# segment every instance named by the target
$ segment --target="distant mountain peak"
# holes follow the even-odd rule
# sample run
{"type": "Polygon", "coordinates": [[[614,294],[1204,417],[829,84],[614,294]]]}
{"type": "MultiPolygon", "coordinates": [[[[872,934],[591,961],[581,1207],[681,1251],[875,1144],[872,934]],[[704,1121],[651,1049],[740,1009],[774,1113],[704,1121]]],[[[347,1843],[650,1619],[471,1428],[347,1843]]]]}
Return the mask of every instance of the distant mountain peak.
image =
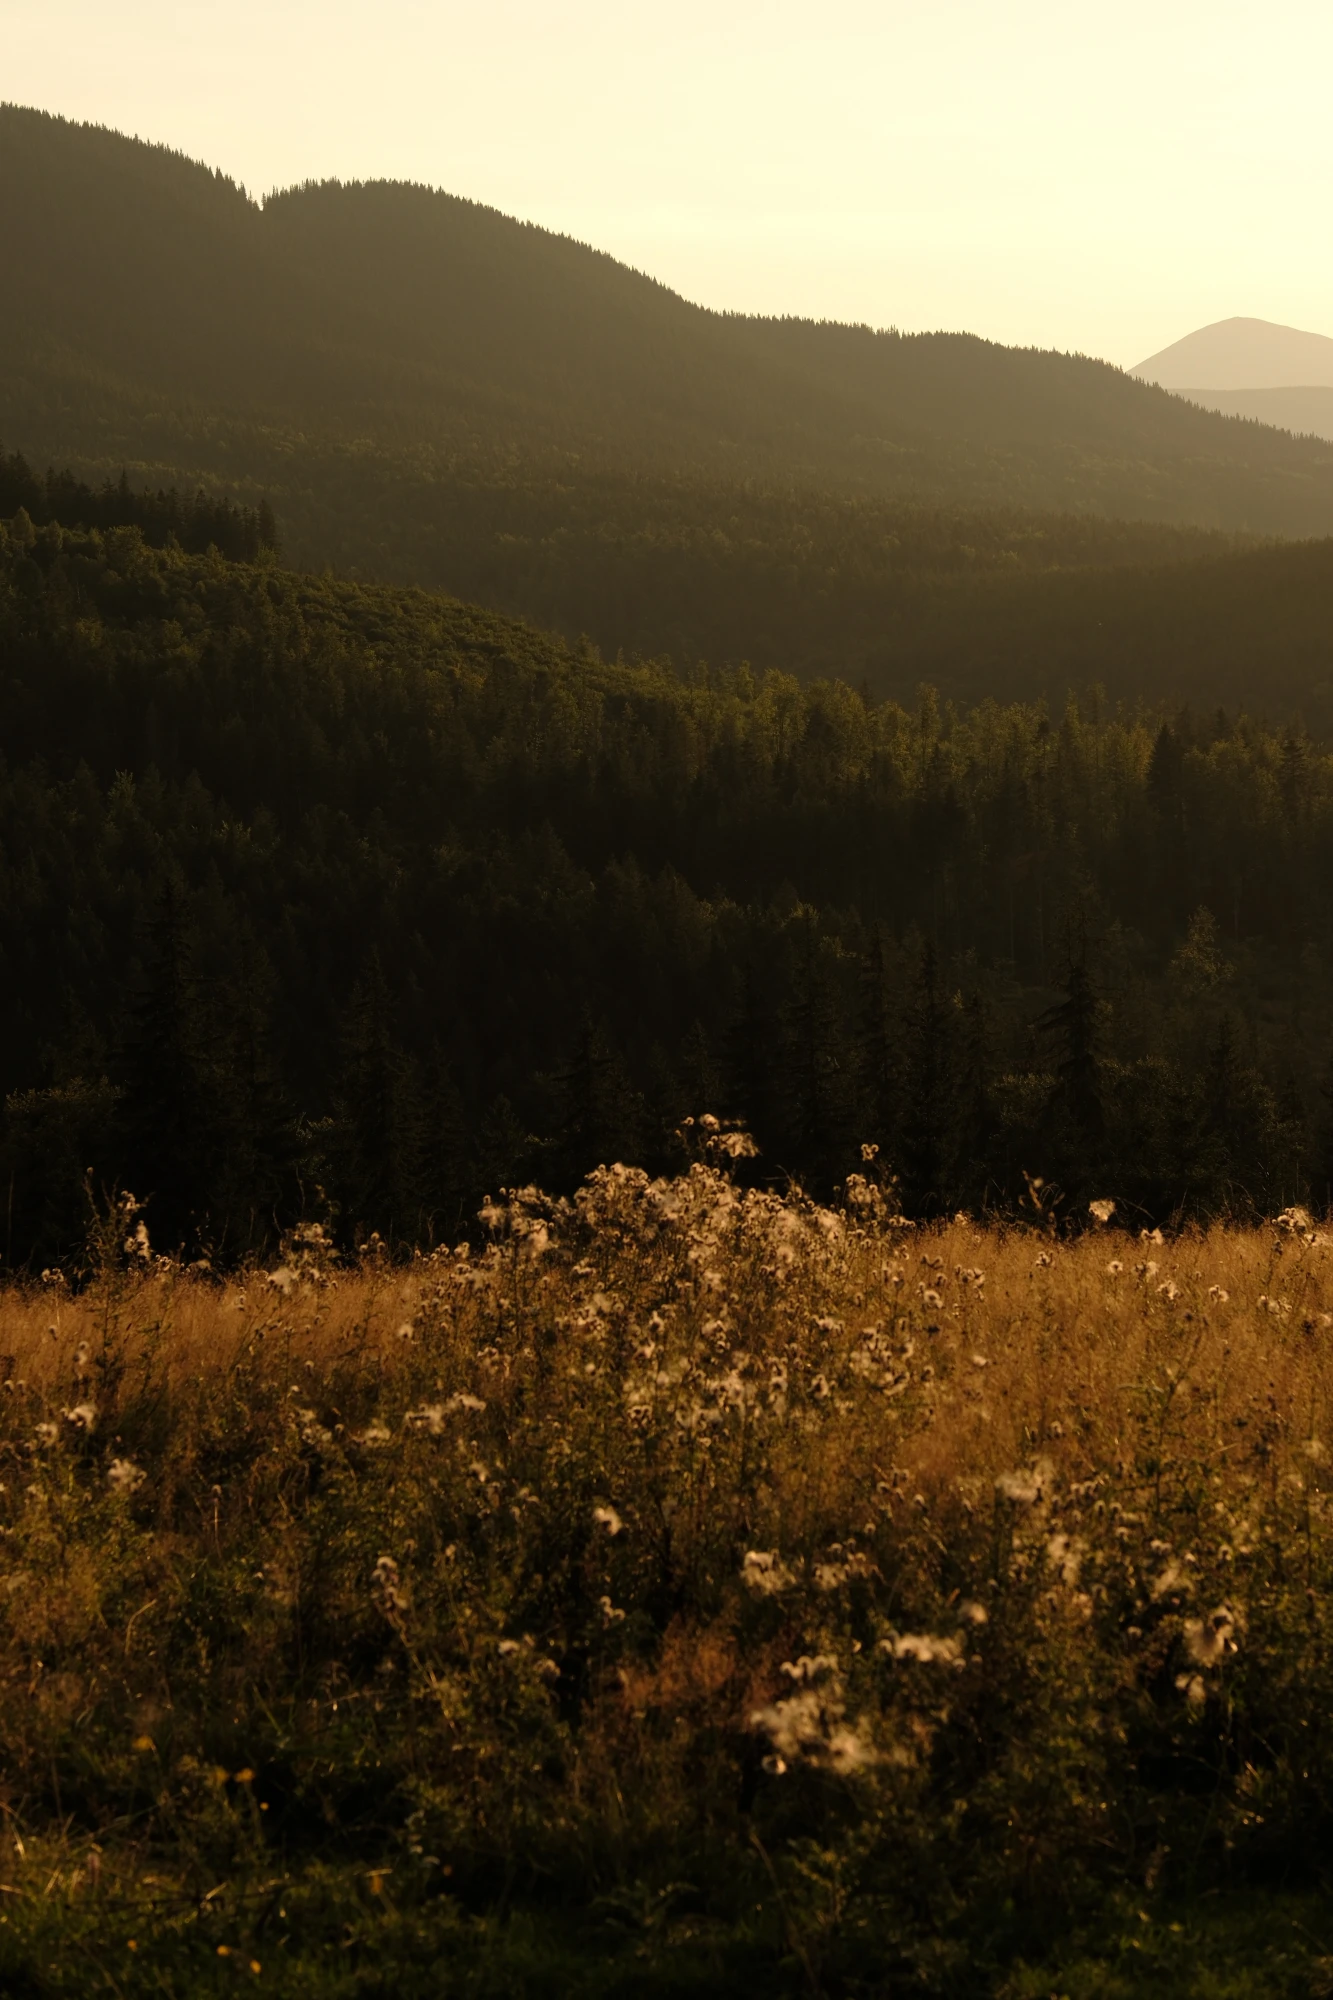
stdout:
{"type": "Polygon", "coordinates": [[[1237,316],[1198,329],[1135,366],[1129,373],[1174,392],[1263,390],[1333,386],[1333,338],[1260,319],[1237,316]]]}

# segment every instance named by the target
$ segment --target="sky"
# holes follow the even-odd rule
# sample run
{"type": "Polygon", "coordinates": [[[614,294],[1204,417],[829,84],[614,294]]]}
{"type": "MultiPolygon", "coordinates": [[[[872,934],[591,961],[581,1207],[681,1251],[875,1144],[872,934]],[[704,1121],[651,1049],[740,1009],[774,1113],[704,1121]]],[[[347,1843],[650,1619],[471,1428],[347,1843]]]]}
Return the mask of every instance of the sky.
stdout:
{"type": "Polygon", "coordinates": [[[1333,334],[1333,260],[1327,255],[1333,136],[1326,95],[1333,64],[1333,6],[1301,0],[1119,0],[1115,7],[1078,0],[672,0],[670,7],[620,0],[123,0],[0,0],[0,97],[167,143],[230,173],[257,194],[307,178],[399,178],[434,184],[595,244],[707,306],[921,328],[961,328],[1007,342],[1083,351],[1129,366],[1201,325],[1238,314],[1333,334]]]}

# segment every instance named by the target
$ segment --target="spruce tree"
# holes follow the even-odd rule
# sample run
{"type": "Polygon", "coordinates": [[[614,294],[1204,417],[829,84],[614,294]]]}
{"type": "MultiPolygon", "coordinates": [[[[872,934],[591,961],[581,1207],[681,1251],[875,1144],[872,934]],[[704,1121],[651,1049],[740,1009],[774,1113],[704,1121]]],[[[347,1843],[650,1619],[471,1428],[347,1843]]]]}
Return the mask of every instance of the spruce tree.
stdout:
{"type": "Polygon", "coordinates": [[[225,1067],[198,973],[194,941],[183,896],[170,882],[163,890],[148,929],[143,976],[129,1003],[119,1065],[123,1173],[126,1184],[145,1203],[149,1232],[162,1251],[196,1250],[209,1242],[211,1214],[221,1189],[227,1126],[225,1067]]]}
{"type": "Polygon", "coordinates": [[[342,1059],[337,1091],[333,1145],[335,1188],[341,1237],[349,1245],[372,1231],[391,1241],[405,1224],[412,1203],[403,1186],[407,1154],[404,1108],[406,1065],[393,1033],[389,989],[378,952],[372,952],[353,992],[344,1025],[342,1059]]]}
{"type": "Polygon", "coordinates": [[[903,1045],[903,1093],[895,1152],[907,1212],[926,1217],[948,1212],[956,1201],[955,1176],[959,1121],[958,1024],[952,998],[942,990],[934,947],[928,941],[923,947],[904,1026],[903,1045]]]}

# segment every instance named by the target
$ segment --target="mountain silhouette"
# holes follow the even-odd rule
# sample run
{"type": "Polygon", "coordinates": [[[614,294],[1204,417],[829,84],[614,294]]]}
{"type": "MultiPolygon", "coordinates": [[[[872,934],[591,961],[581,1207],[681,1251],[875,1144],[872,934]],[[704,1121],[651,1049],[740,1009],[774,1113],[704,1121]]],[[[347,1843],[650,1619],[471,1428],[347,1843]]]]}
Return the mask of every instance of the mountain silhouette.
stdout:
{"type": "Polygon", "coordinates": [[[1263,390],[1321,387],[1333,388],[1333,339],[1260,319],[1235,317],[1201,328],[1137,365],[1130,374],[1175,392],[1263,390]]]}
{"type": "Polygon", "coordinates": [[[1231,318],[1196,331],[1139,364],[1130,373],[1205,408],[1294,432],[1333,440],[1333,338],[1253,318],[1231,318]]]}

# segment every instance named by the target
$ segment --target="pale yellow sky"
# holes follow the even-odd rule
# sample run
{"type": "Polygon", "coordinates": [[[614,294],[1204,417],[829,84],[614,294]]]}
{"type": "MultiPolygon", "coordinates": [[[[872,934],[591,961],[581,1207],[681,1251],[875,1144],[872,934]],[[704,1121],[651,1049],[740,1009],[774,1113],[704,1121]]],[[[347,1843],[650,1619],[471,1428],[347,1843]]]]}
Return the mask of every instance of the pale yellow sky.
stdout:
{"type": "Polygon", "coordinates": [[[1333,188],[1333,5],[1299,0],[1122,0],[1114,7],[1071,0],[819,0],[680,0],[668,10],[625,0],[487,0],[118,0],[0,0],[0,97],[159,139],[223,167],[258,192],[308,177],[398,177],[426,181],[588,240],[711,306],[976,331],[1001,340],[1081,349],[1129,365],[1200,325],[1239,313],[1333,334],[1329,217],[1333,188]]]}

